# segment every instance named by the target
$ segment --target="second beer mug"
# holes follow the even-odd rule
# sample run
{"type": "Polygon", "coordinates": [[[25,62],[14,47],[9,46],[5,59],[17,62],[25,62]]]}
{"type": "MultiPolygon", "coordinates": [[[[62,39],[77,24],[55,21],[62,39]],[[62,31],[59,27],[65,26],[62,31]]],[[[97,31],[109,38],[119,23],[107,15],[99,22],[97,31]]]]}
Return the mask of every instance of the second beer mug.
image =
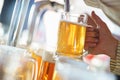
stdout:
{"type": "Polygon", "coordinates": [[[42,61],[42,65],[41,68],[42,66],[41,75],[41,80],[52,80],[54,69],[55,63],[54,56],[53,52],[47,51],[45,51],[42,57],[43,63],[42,61]]]}
{"type": "Polygon", "coordinates": [[[58,32],[58,36],[57,49],[57,54],[60,55],[67,56],[75,58],[77,57],[78,58],[82,56],[83,54],[84,46],[86,31],[87,20],[87,16],[88,15],[84,14],[80,16],[76,14],[72,15],[73,14],[64,14],[66,15],[62,15],[62,21],[61,19],[58,32]]]}
{"type": "Polygon", "coordinates": [[[0,45],[0,80],[36,80],[36,74],[37,76],[36,71],[37,73],[36,67],[37,69],[36,64],[37,66],[36,61],[35,59],[34,61],[34,57],[33,59],[30,54],[27,50],[19,48],[8,46],[4,45],[0,45]]]}

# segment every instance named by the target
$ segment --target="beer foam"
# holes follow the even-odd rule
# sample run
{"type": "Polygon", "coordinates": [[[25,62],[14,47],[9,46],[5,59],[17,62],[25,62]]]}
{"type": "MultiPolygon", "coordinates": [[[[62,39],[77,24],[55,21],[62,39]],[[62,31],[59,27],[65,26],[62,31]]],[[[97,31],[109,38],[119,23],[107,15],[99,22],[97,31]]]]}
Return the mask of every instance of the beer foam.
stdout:
{"type": "Polygon", "coordinates": [[[75,22],[65,20],[61,20],[61,21],[73,24],[80,25],[86,27],[92,27],[94,26],[83,23],[75,22]]]}
{"type": "Polygon", "coordinates": [[[40,48],[36,50],[35,49],[35,53],[40,56],[42,57],[44,50],[40,48]]]}
{"type": "Polygon", "coordinates": [[[55,61],[53,57],[53,52],[46,51],[44,52],[42,57],[43,61],[45,61],[49,62],[54,63],[55,61]]]}

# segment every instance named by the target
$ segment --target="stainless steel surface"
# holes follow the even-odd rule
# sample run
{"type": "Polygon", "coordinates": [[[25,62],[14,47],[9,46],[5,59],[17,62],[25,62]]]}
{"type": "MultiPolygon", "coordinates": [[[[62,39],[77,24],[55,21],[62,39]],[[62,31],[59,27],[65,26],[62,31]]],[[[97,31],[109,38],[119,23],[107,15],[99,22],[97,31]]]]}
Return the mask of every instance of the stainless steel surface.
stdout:
{"type": "Polygon", "coordinates": [[[36,19],[40,20],[37,18],[40,18],[42,16],[38,13],[40,13],[41,9],[45,7],[46,5],[50,4],[50,2],[46,0],[45,1],[41,0],[41,1],[39,5],[39,6],[34,5],[36,4],[32,5],[29,17],[28,22],[28,36],[27,45],[30,45],[32,41],[35,27],[38,27],[40,21],[37,21],[36,23],[36,19]],[[37,17],[37,15],[38,15],[38,16],[37,17]]]}
{"type": "MultiPolygon", "coordinates": [[[[7,45],[16,46],[17,46],[17,44],[21,34],[25,20],[29,4],[30,0],[16,0],[16,1],[12,17],[9,30],[9,34],[7,42],[7,45]]],[[[50,7],[57,8],[62,6],[63,9],[63,4],[58,3],[60,2],[49,0],[50,1],[46,0],[38,0],[40,4],[40,5],[36,7],[35,5],[32,6],[29,17],[28,22],[28,27],[27,25],[28,29],[28,36],[27,45],[30,45],[32,41],[34,31],[35,25],[35,20],[36,18],[41,17],[39,16],[37,17],[38,13],[38,12],[42,11],[45,7],[47,8],[46,6],[50,5],[52,6],[50,7]],[[54,3],[54,5],[52,5],[50,4],[54,3]],[[57,6],[59,7],[54,7],[57,6]]]]}
{"type": "MultiPolygon", "coordinates": [[[[43,16],[45,10],[48,10],[52,8],[53,10],[57,11],[58,7],[64,8],[63,7],[63,5],[55,2],[55,1],[48,0],[50,1],[46,0],[38,0],[40,4],[38,5],[40,6],[37,6],[34,4],[31,9],[28,22],[28,36],[27,45],[30,45],[33,39],[34,32],[36,28],[41,27],[43,27],[39,25],[43,24],[43,22],[39,20],[42,20],[43,16]],[[51,2],[54,2],[54,4],[53,6],[51,2]]],[[[36,1],[37,3],[37,0],[36,1]]]]}
{"type": "Polygon", "coordinates": [[[21,31],[23,27],[26,15],[28,7],[30,0],[16,0],[16,1],[13,13],[11,21],[9,30],[9,34],[7,42],[7,45],[16,46],[17,42],[17,41],[19,38],[21,31]]]}

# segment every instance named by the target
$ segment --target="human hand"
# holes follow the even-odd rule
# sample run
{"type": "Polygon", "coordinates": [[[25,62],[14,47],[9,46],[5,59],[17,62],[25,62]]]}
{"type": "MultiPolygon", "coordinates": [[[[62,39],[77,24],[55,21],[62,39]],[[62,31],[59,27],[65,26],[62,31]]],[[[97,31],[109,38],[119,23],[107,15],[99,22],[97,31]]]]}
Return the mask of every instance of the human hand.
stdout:
{"type": "Polygon", "coordinates": [[[95,22],[91,17],[92,16],[90,16],[86,13],[84,14],[82,16],[82,13],[78,19],[78,22],[85,21],[87,20],[87,25],[88,25],[86,28],[86,32],[85,43],[85,47],[84,45],[85,50],[88,50],[86,51],[90,50],[90,49],[95,47],[98,41],[98,38],[99,32],[97,28],[97,24],[95,22]],[[87,19],[86,19],[85,15],[87,15],[87,19]],[[90,26],[89,27],[89,25],[90,25],[90,26]]]}
{"type": "MultiPolygon", "coordinates": [[[[86,37],[87,40],[89,40],[89,44],[90,44],[90,45],[86,47],[91,48],[91,45],[94,45],[92,48],[91,54],[105,54],[111,57],[111,58],[115,58],[116,56],[116,52],[118,40],[115,39],[112,35],[105,22],[102,21],[95,13],[96,12],[92,12],[92,17],[99,27],[98,32],[99,30],[99,37],[95,38],[93,41],[97,40],[99,41],[95,43],[91,43],[93,42],[90,43],[90,41],[92,41],[92,40],[93,39],[89,39],[86,37]]],[[[88,43],[84,43],[87,44],[88,44],[88,43]]]]}
{"type": "Polygon", "coordinates": [[[95,22],[91,17],[91,16],[88,15],[87,24],[88,25],[89,25],[93,26],[91,27],[88,26],[86,29],[86,34],[85,43],[85,47],[84,45],[85,50],[90,50],[92,48],[96,47],[97,44],[99,39],[99,32],[97,28],[97,24],[95,22]]]}

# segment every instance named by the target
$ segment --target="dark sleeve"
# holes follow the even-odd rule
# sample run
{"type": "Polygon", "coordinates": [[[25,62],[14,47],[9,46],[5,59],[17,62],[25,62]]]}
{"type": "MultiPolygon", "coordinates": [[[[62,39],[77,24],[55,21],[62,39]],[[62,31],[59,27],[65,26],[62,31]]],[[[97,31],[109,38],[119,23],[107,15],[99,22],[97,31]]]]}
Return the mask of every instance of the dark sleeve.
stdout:
{"type": "Polygon", "coordinates": [[[120,75],[116,75],[117,79],[118,80],[120,80],[120,75]]]}

